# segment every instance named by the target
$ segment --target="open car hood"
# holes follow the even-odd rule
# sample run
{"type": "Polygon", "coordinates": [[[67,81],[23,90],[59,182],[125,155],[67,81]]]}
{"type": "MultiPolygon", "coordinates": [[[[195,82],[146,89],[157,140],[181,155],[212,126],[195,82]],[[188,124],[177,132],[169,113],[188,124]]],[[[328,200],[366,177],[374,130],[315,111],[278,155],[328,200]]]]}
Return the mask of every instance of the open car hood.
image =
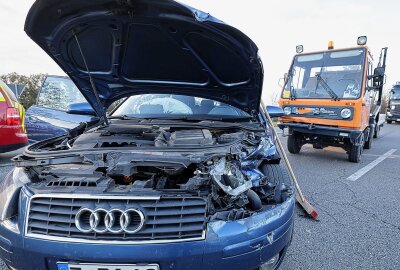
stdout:
{"type": "Polygon", "coordinates": [[[208,98],[230,104],[247,112],[258,111],[261,97],[263,76],[262,64],[258,56],[258,48],[248,37],[238,30],[200,11],[171,0],[37,0],[29,11],[25,25],[25,31],[38,45],[50,55],[71,78],[98,114],[103,116],[105,110],[112,102],[124,97],[146,93],[170,93],[208,98]]]}

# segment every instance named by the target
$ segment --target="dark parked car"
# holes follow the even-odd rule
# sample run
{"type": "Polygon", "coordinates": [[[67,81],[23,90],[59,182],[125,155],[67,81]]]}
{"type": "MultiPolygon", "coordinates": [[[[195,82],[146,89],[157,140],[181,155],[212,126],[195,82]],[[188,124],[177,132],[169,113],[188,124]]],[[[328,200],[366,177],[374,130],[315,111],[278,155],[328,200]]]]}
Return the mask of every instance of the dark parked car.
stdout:
{"type": "Polygon", "coordinates": [[[36,104],[30,107],[26,112],[26,127],[30,144],[36,142],[53,137],[64,135],[71,129],[79,125],[80,123],[94,121],[96,117],[94,117],[95,113],[83,96],[71,80],[67,77],[51,75],[46,77],[39,92],[36,104]]]}
{"type": "MultiPolygon", "coordinates": [[[[18,269],[103,269],[170,270],[227,269],[234,270],[277,269],[283,260],[293,234],[294,192],[274,144],[272,129],[260,107],[263,78],[263,70],[256,45],[241,32],[202,12],[173,1],[138,0],[134,1],[94,0],[90,1],[38,0],[31,9],[26,20],[25,30],[69,75],[98,116],[98,121],[90,124],[81,124],[64,135],[33,144],[15,159],[16,168],[0,184],[0,256],[10,267],[18,269]],[[127,98],[109,117],[105,111],[112,103],[123,98],[127,98]]],[[[283,115],[280,109],[271,116],[283,115]]]]}
{"type": "Polygon", "coordinates": [[[16,150],[28,144],[28,140],[26,132],[24,123],[25,119],[25,112],[23,106],[18,102],[17,98],[8,86],[4,82],[0,81],[0,153],[16,150]]]}
{"type": "Polygon", "coordinates": [[[386,119],[387,123],[391,124],[393,121],[398,122],[400,121],[400,82],[397,82],[392,88],[390,92],[388,105],[386,113],[386,119]]]}

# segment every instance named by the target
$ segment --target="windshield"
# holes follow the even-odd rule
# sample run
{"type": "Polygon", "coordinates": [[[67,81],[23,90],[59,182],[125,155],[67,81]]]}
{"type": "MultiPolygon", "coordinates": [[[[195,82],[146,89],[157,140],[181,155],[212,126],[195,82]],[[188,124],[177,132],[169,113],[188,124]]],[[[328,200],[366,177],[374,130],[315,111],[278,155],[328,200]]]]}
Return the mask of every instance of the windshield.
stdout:
{"type": "Polygon", "coordinates": [[[182,117],[189,118],[193,117],[198,118],[234,118],[249,117],[248,114],[235,107],[219,102],[207,99],[181,95],[149,94],[145,94],[143,95],[133,96],[127,99],[111,116],[128,116],[144,118],[177,118],[182,117]]]}
{"type": "Polygon", "coordinates": [[[390,99],[400,99],[400,88],[398,87],[397,87],[393,89],[390,95],[390,99]]]}
{"type": "Polygon", "coordinates": [[[86,102],[86,100],[72,81],[71,79],[64,77],[58,77],[48,76],[45,80],[39,94],[37,104],[38,106],[65,111],[66,111],[69,105],[75,103],[79,103],[86,102]]]}
{"type": "Polygon", "coordinates": [[[365,49],[356,49],[352,50],[346,50],[299,55],[295,57],[289,73],[288,79],[282,93],[282,98],[322,98],[355,99],[359,98],[362,90],[362,82],[364,66],[365,53],[365,49]]]}

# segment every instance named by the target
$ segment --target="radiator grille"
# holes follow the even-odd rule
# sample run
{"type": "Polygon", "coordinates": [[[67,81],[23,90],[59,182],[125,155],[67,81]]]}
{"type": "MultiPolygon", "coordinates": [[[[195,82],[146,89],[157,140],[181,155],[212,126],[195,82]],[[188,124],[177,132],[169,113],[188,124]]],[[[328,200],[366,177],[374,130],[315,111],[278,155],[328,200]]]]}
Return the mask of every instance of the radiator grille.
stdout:
{"type": "Polygon", "coordinates": [[[134,242],[181,241],[197,240],[204,239],[204,232],[206,216],[206,201],[202,198],[197,197],[175,198],[160,198],[148,200],[124,198],[125,199],[91,198],[75,198],[47,196],[33,196],[30,203],[27,221],[26,232],[27,236],[38,238],[63,238],[67,241],[111,241],[134,242]],[[131,208],[140,209],[143,213],[145,217],[144,226],[137,232],[133,234],[125,233],[110,233],[112,232],[100,233],[93,232],[85,233],[81,232],[75,225],[75,217],[78,211],[86,207],[93,209],[101,208],[106,209],[126,209],[131,208]]]}
{"type": "Polygon", "coordinates": [[[392,110],[390,111],[394,114],[400,114],[400,105],[393,105],[396,107],[392,110]]]}

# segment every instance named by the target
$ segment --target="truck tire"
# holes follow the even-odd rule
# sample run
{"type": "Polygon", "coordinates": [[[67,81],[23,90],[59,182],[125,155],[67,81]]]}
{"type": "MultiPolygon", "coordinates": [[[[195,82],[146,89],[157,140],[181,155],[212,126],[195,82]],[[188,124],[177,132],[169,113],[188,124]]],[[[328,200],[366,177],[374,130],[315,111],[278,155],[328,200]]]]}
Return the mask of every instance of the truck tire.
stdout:
{"type": "Polygon", "coordinates": [[[392,122],[392,120],[386,120],[388,124],[391,124],[392,122]]]}
{"type": "Polygon", "coordinates": [[[364,138],[364,134],[363,133],[361,140],[362,140],[360,145],[352,144],[349,150],[348,155],[348,160],[351,162],[355,163],[359,163],[361,160],[361,156],[363,149],[363,147],[365,142],[364,138]]]}
{"type": "Polygon", "coordinates": [[[373,132],[372,129],[369,133],[368,140],[366,140],[364,145],[364,149],[371,149],[372,145],[373,137],[375,132],[375,128],[373,132]]]}
{"type": "Polygon", "coordinates": [[[287,200],[287,194],[286,192],[282,192],[282,185],[284,185],[289,188],[290,187],[292,187],[292,185],[290,177],[286,168],[279,164],[264,164],[261,168],[262,173],[265,175],[269,182],[270,182],[276,187],[274,195],[274,199],[276,203],[281,203],[287,200]]]}
{"type": "Polygon", "coordinates": [[[296,133],[292,133],[294,134],[288,136],[287,145],[288,151],[293,154],[298,154],[300,151],[302,146],[299,142],[298,135],[296,133]]]}
{"type": "Polygon", "coordinates": [[[373,137],[374,138],[378,138],[380,133],[381,126],[377,125],[374,132],[373,137]]]}

